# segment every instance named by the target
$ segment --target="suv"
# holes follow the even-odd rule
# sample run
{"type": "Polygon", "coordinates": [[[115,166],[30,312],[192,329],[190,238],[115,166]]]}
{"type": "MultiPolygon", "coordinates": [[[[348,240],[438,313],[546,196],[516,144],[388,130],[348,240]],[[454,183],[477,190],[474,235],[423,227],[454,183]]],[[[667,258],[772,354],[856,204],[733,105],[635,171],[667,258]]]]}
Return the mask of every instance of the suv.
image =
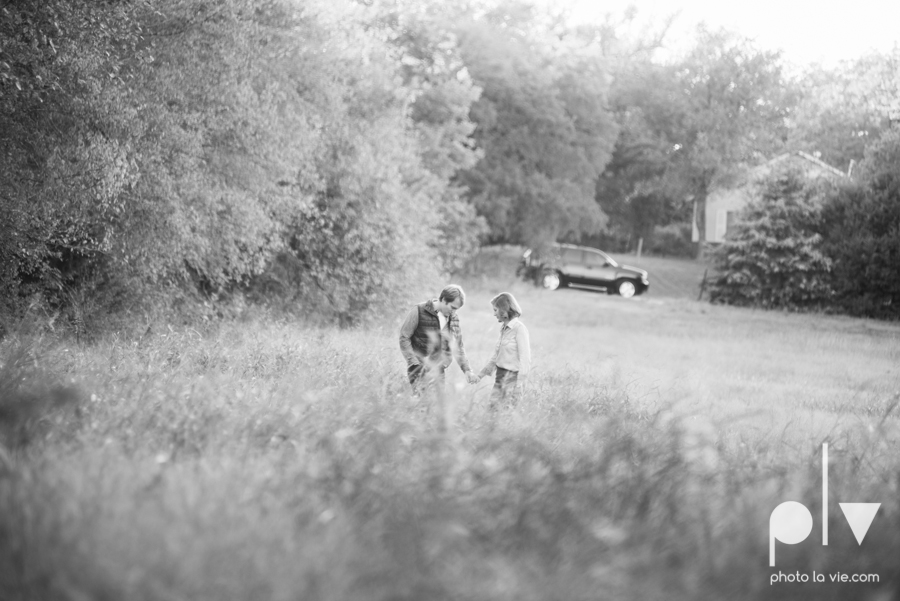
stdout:
{"type": "Polygon", "coordinates": [[[568,286],[602,288],[611,294],[616,293],[627,298],[644,293],[649,287],[648,271],[627,266],[621,266],[607,254],[594,248],[565,244],[554,244],[539,257],[530,249],[526,250],[522,259],[522,266],[526,272],[534,270],[538,272],[538,281],[541,286],[550,290],[568,286]]]}

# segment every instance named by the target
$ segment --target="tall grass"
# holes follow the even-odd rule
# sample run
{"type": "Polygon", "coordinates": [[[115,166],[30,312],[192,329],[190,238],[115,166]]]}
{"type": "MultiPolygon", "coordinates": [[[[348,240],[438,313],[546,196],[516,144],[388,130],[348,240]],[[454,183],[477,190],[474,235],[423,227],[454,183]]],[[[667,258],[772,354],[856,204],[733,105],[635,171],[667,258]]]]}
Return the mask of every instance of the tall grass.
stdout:
{"type": "MultiPolygon", "coordinates": [[[[86,347],[52,341],[10,339],[0,344],[0,418],[6,462],[0,473],[0,600],[440,599],[850,599],[897,592],[899,537],[897,427],[888,404],[869,428],[839,427],[822,436],[810,429],[799,436],[787,429],[751,437],[696,426],[695,414],[678,410],[679,389],[635,383],[626,354],[599,366],[578,353],[548,357],[518,404],[491,414],[485,407],[485,388],[459,386],[452,376],[445,403],[409,396],[393,330],[343,331],[254,319],[199,331],[184,328],[139,338],[109,337],[86,347]],[[779,570],[878,574],[880,584],[769,585],[767,529],[769,513],[782,500],[801,500],[818,520],[821,504],[820,442],[831,442],[831,542],[824,548],[812,536],[803,545],[777,547],[779,570]],[[850,533],[835,501],[881,501],[875,524],[860,547],[850,533]]],[[[470,356],[485,356],[490,344],[482,305],[494,290],[471,294],[464,325],[471,333],[470,356]]],[[[540,297],[528,298],[538,345],[547,350],[538,323],[540,297]]]]}

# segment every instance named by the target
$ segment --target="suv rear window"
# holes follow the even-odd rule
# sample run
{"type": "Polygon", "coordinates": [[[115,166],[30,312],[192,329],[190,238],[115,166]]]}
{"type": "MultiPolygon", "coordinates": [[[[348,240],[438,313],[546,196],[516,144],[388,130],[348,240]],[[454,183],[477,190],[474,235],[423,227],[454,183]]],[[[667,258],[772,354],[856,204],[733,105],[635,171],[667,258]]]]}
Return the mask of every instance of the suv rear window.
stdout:
{"type": "Polygon", "coordinates": [[[580,249],[562,248],[560,253],[562,261],[565,263],[582,263],[582,252],[580,249]]]}

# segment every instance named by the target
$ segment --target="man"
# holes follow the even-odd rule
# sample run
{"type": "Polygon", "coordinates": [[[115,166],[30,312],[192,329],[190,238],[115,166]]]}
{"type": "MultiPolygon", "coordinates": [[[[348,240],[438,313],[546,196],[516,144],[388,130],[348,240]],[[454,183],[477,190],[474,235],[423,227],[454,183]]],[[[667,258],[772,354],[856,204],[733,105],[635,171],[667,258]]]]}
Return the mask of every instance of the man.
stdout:
{"type": "Polygon", "coordinates": [[[469,366],[464,347],[457,312],[464,305],[465,293],[460,286],[450,284],[442,290],[438,299],[427,301],[412,307],[400,329],[399,344],[408,366],[408,377],[414,393],[418,393],[424,385],[437,384],[439,392],[444,378],[444,373],[455,355],[458,365],[465,374],[469,383],[475,383],[478,379],[469,366]]]}

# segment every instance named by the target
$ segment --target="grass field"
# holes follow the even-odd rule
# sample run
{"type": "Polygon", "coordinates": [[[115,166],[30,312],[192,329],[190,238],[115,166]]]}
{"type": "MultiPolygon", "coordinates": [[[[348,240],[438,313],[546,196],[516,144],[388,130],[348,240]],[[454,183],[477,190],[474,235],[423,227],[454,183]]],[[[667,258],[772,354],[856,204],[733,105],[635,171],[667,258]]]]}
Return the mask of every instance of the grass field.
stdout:
{"type": "MultiPolygon", "coordinates": [[[[900,326],[836,317],[759,312],[698,303],[679,283],[631,300],[579,290],[542,291],[514,279],[515,248],[485,251],[462,282],[470,294],[460,314],[469,356],[478,368],[487,360],[499,331],[488,304],[493,294],[510,289],[524,307],[535,359],[528,389],[518,405],[490,414],[485,408],[490,382],[468,387],[455,366],[449,373],[445,404],[409,397],[395,335],[404,308],[365,329],[336,330],[252,316],[201,330],[160,328],[145,338],[108,337],[90,346],[32,337],[10,337],[0,343],[0,435],[6,449],[0,459],[0,600],[79,600],[510,599],[858,599],[888,601],[900,591],[900,528],[897,400],[900,326]],[[786,499],[805,503],[815,520],[811,536],[801,545],[777,545],[778,568],[768,566],[770,512],[786,499]],[[875,522],[861,545],[854,540],[838,502],[881,502],[875,522]],[[878,575],[878,583],[769,583],[773,573],[878,575]],[[821,443],[829,442],[829,546],[821,546],[821,443]]],[[[666,264],[696,274],[696,266],[656,262],[650,281],[665,281],[666,264]]]]}
{"type": "MultiPolygon", "coordinates": [[[[790,428],[792,442],[818,440],[834,430],[872,426],[893,406],[900,391],[900,325],[833,316],[803,315],[718,306],[695,300],[704,267],[685,260],[650,258],[642,263],[651,273],[651,286],[659,279],[671,281],[673,272],[682,282],[695,281],[696,285],[669,288],[670,297],[656,291],[628,300],[598,292],[570,289],[547,292],[517,281],[514,277],[496,278],[485,287],[491,293],[510,288],[531,311],[527,318],[539,370],[552,373],[571,368],[609,382],[610,387],[627,389],[630,397],[643,399],[643,407],[660,407],[700,423],[719,437],[731,434],[747,439],[755,432],[765,436],[790,428]]],[[[492,328],[489,304],[484,302],[466,315],[478,331],[492,328]]],[[[512,249],[495,250],[496,272],[512,273],[512,249]]],[[[493,333],[478,341],[486,346],[493,333]]],[[[616,257],[631,265],[628,257],[616,257]]]]}
{"type": "Polygon", "coordinates": [[[613,258],[619,263],[648,270],[651,286],[648,295],[653,298],[679,298],[691,300],[696,300],[699,296],[701,283],[708,267],[707,263],[703,261],[673,258],[657,257],[643,255],[639,258],[634,255],[612,254],[613,258]]]}

